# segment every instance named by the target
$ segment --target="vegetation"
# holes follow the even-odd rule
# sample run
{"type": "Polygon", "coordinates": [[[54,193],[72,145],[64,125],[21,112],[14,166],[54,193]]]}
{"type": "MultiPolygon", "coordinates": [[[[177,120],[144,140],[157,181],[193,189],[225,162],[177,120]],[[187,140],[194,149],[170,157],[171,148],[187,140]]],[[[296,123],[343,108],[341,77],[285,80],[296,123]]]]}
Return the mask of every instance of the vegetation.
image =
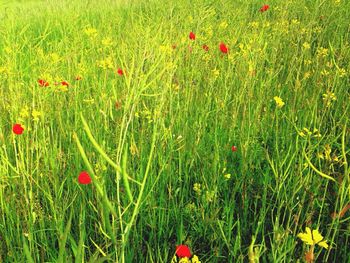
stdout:
{"type": "Polygon", "coordinates": [[[38,1],[0,1],[0,262],[199,262],[348,262],[350,255],[350,178],[349,166],[350,66],[350,2],[345,0],[230,1],[225,0],[162,1],[158,0],[38,1]]]}

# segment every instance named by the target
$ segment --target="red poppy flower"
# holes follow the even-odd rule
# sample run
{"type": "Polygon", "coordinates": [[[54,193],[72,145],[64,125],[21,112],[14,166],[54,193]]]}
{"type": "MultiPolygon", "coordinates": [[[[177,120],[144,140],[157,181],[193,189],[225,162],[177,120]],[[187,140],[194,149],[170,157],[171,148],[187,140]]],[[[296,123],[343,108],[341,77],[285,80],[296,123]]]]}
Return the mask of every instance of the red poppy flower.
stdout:
{"type": "Polygon", "coordinates": [[[201,47],[207,52],[209,51],[209,47],[205,44],[201,47]]]}
{"type": "Polygon", "coordinates": [[[79,174],[78,178],[78,182],[81,184],[90,184],[91,182],[91,178],[89,174],[85,171],[83,171],[79,174]]]}
{"type": "Polygon", "coordinates": [[[117,74],[121,76],[124,74],[123,70],[119,68],[117,71],[117,74]]]}
{"type": "Polygon", "coordinates": [[[237,148],[234,144],[231,148],[232,152],[236,152],[237,150],[237,148]]]}
{"type": "Polygon", "coordinates": [[[190,32],[189,37],[191,40],[195,40],[196,36],[193,32],[190,32]]]}
{"type": "Polygon", "coordinates": [[[270,7],[269,5],[263,5],[260,9],[260,10],[258,11],[263,12],[267,11],[270,7]]]}
{"type": "Polygon", "coordinates": [[[82,77],[80,76],[76,76],[76,78],[75,78],[77,81],[82,79],[82,77]]]}
{"type": "Polygon", "coordinates": [[[228,52],[228,47],[223,43],[222,42],[219,46],[221,52],[225,54],[228,52]]]}
{"type": "Polygon", "coordinates": [[[185,245],[180,245],[176,246],[176,255],[181,258],[185,257],[189,258],[191,257],[191,253],[189,247],[185,245]]]}
{"type": "Polygon", "coordinates": [[[14,124],[12,128],[13,133],[17,135],[21,135],[23,133],[24,129],[21,125],[22,124],[14,124]]]}
{"type": "Polygon", "coordinates": [[[41,87],[48,87],[49,85],[50,84],[46,81],[42,79],[39,79],[38,82],[41,87]]]}
{"type": "Polygon", "coordinates": [[[177,46],[175,45],[177,44],[173,44],[172,47],[172,49],[176,49],[177,46]]]}
{"type": "Polygon", "coordinates": [[[62,80],[61,85],[64,86],[68,87],[69,85],[69,83],[65,81],[63,81],[62,80]]]}

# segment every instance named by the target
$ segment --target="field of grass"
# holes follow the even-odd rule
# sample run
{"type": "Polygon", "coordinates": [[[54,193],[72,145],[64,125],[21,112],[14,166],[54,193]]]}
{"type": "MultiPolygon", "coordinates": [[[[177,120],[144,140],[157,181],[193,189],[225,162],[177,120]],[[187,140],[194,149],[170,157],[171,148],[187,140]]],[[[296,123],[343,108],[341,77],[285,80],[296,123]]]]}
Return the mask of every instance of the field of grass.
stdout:
{"type": "Polygon", "coordinates": [[[284,1],[236,0],[180,0],[172,1],[150,0],[99,0],[23,1],[0,1],[0,262],[199,262],[298,262],[350,262],[350,171],[348,165],[350,157],[350,0],[288,0],[284,1]],[[193,256],[180,258],[175,247],[181,244],[188,246],[193,256]]]}

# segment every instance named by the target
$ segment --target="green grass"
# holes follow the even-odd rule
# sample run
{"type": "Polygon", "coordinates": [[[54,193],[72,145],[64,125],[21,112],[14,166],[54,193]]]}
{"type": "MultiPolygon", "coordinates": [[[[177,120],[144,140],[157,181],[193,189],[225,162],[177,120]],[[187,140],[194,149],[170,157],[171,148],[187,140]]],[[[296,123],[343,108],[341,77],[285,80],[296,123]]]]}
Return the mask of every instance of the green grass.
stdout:
{"type": "Polygon", "coordinates": [[[315,262],[350,262],[350,211],[343,210],[350,202],[350,174],[348,166],[350,147],[350,65],[350,2],[332,0],[244,1],[198,1],[107,1],[38,1],[0,1],[0,262],[172,262],[176,245],[185,244],[204,262],[303,262],[305,253],[314,248],[315,262]],[[306,227],[319,230],[330,246],[329,250],[304,244],[297,236],[306,227]],[[79,185],[77,178],[82,170],[89,171],[93,184],[79,185]],[[11,129],[16,122],[25,127],[23,135],[15,135],[11,129]],[[221,54],[218,46],[223,41],[229,48],[228,54],[221,54]],[[270,4],[270,9],[262,14],[258,11],[263,4],[270,4]],[[49,81],[50,87],[39,87],[38,79],[49,81]],[[277,95],[286,104],[279,108],[274,99],[277,95]],[[53,83],[62,81],[70,82],[69,88],[53,83]],[[197,36],[193,42],[188,36],[192,30],[197,36]],[[123,76],[116,74],[119,67],[125,72],[123,76]],[[202,49],[203,44],[209,45],[209,53],[202,49]],[[237,152],[230,151],[233,145],[237,145],[237,152]]]}

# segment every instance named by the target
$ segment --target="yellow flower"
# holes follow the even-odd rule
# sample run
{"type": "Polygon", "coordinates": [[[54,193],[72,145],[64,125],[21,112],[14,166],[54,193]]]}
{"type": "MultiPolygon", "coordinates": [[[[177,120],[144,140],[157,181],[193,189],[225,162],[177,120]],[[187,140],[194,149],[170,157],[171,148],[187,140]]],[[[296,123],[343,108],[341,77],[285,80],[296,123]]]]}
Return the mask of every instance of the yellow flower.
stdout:
{"type": "Polygon", "coordinates": [[[30,116],[29,109],[27,106],[23,108],[20,112],[20,117],[23,118],[28,118],[30,116]]]}
{"type": "Polygon", "coordinates": [[[216,198],[216,192],[214,191],[206,191],[206,195],[205,198],[207,202],[211,202],[215,200],[214,199],[216,198]]]}
{"type": "Polygon", "coordinates": [[[304,137],[306,136],[304,132],[302,131],[300,131],[298,132],[299,136],[304,137]]]}
{"type": "Polygon", "coordinates": [[[101,60],[98,61],[98,66],[106,70],[106,69],[110,69],[114,68],[113,61],[111,57],[110,56],[105,59],[101,60]]]}
{"type": "Polygon", "coordinates": [[[333,101],[335,101],[337,98],[333,92],[329,91],[326,91],[328,92],[322,95],[324,103],[325,103],[326,107],[330,107],[333,101]]]}
{"type": "Polygon", "coordinates": [[[274,98],[277,108],[282,108],[285,104],[281,98],[277,96],[274,97],[274,98]]]}
{"type": "Polygon", "coordinates": [[[306,50],[310,49],[310,44],[306,42],[303,43],[303,48],[306,50]]]}
{"type": "Polygon", "coordinates": [[[339,77],[343,77],[346,76],[346,70],[343,68],[339,68],[338,71],[339,77]]]}
{"type": "Polygon", "coordinates": [[[229,180],[231,178],[231,174],[229,173],[228,173],[224,175],[225,179],[229,180]]]}
{"type": "Polygon", "coordinates": [[[297,235],[302,241],[308,245],[318,245],[327,249],[328,249],[328,245],[321,234],[319,232],[316,228],[316,230],[312,230],[308,227],[306,227],[306,233],[300,233],[297,235]]]}
{"type": "Polygon", "coordinates": [[[197,255],[193,255],[192,259],[192,263],[201,263],[201,262],[198,257],[197,255]]]}
{"type": "Polygon", "coordinates": [[[180,259],[179,262],[180,263],[190,263],[192,262],[188,259],[190,258],[184,257],[180,259]]]}
{"type": "Polygon", "coordinates": [[[312,133],[308,128],[304,127],[303,130],[307,135],[311,135],[312,133]]]}
{"type": "Polygon", "coordinates": [[[324,76],[328,76],[329,75],[329,71],[328,71],[325,69],[324,68],[321,72],[321,75],[324,76]]]}
{"type": "Polygon", "coordinates": [[[193,188],[193,189],[196,193],[200,195],[201,193],[201,184],[197,183],[194,183],[193,188]]]}
{"type": "Polygon", "coordinates": [[[254,21],[250,23],[250,25],[251,27],[256,29],[259,28],[259,22],[254,21]]]}
{"type": "Polygon", "coordinates": [[[226,29],[228,25],[226,21],[222,21],[224,22],[220,23],[219,28],[222,29],[226,29]]]}
{"type": "Polygon", "coordinates": [[[311,65],[312,63],[312,61],[310,60],[305,60],[304,63],[304,65],[311,65]]]}
{"type": "Polygon", "coordinates": [[[331,161],[331,152],[332,150],[330,145],[328,144],[326,144],[325,147],[324,154],[325,158],[327,161],[331,161]]]}
{"type": "Polygon", "coordinates": [[[97,29],[90,27],[89,27],[84,30],[86,31],[84,31],[87,36],[92,37],[96,37],[98,32],[97,33],[97,29]]]}
{"type": "Polygon", "coordinates": [[[304,73],[304,79],[308,79],[311,75],[311,73],[312,72],[308,71],[304,73]]]}
{"type": "Polygon", "coordinates": [[[39,111],[33,110],[32,112],[32,116],[34,121],[39,121],[39,117],[43,114],[39,111]]]}
{"type": "Polygon", "coordinates": [[[318,57],[326,57],[328,54],[328,49],[326,48],[320,47],[316,50],[318,51],[316,52],[318,57]]]}
{"type": "Polygon", "coordinates": [[[103,46],[108,47],[112,46],[114,44],[113,40],[109,37],[107,37],[103,39],[102,40],[101,42],[103,46]]]}

